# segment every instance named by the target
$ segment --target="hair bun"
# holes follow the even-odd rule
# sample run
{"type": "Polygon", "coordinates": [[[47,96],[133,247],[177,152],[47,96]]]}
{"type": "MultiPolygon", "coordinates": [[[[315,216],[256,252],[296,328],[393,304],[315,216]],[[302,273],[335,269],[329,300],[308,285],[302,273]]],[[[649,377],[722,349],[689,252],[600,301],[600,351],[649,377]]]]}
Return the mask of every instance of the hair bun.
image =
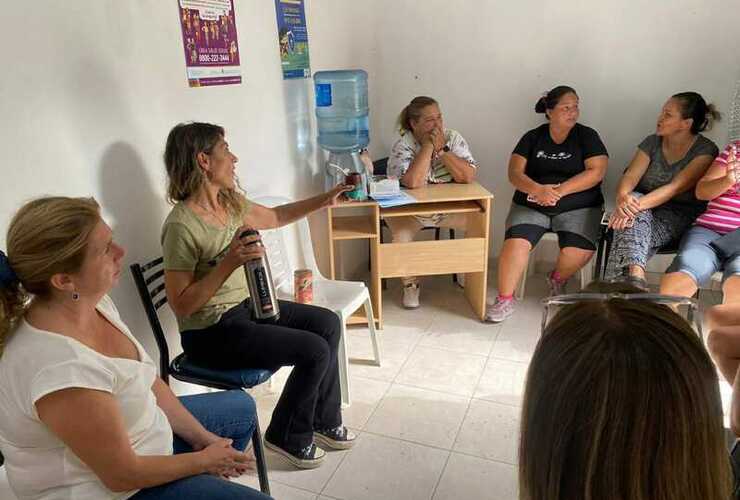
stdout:
{"type": "Polygon", "coordinates": [[[536,113],[541,114],[545,113],[546,111],[547,105],[546,100],[547,102],[547,93],[544,93],[538,100],[535,105],[534,109],[536,113]]]}

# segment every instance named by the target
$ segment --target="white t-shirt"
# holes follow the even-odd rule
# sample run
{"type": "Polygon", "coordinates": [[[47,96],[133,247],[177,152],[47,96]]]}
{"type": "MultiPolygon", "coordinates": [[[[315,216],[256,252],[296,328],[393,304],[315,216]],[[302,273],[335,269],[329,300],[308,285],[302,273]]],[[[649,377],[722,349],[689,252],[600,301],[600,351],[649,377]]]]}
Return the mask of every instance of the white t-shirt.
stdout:
{"type": "MultiPolygon", "coordinates": [[[[388,161],[387,172],[388,176],[400,178],[406,173],[422,146],[410,131],[406,131],[396,142],[393,146],[388,161]]],[[[471,154],[468,143],[459,132],[451,129],[445,129],[445,143],[453,154],[466,161],[474,168],[478,169],[478,163],[471,154]]],[[[432,184],[450,183],[454,180],[440,156],[433,158],[426,179],[427,183],[432,184]]],[[[424,227],[438,227],[448,214],[438,214],[414,216],[424,227]]]]}
{"type": "MultiPolygon", "coordinates": [[[[414,159],[423,146],[415,140],[414,134],[407,130],[396,142],[392,147],[388,162],[387,170],[388,176],[399,178],[403,176],[409,168],[414,159]]],[[[473,158],[468,144],[458,131],[450,129],[445,129],[445,143],[453,154],[466,161],[474,168],[478,168],[478,162],[473,158]]],[[[428,183],[432,184],[453,182],[453,177],[444,164],[442,159],[438,156],[433,159],[426,179],[428,183]]]]}
{"type": "Polygon", "coordinates": [[[115,493],[106,488],[95,474],[38,418],[35,402],[50,393],[67,388],[87,388],[111,393],[119,404],[133,451],[139,455],[172,455],[173,435],[169,422],[157,403],[151,388],[157,375],[156,366],[122,321],[111,299],[106,295],[97,306],[98,311],[133,342],[138,352],[140,361],[104,356],[72,338],[35,328],[23,320],[10,338],[0,360],[0,449],[4,455],[8,479],[13,490],[20,499],[49,500],[85,500],[124,499],[134,495],[136,491],[115,493]]]}

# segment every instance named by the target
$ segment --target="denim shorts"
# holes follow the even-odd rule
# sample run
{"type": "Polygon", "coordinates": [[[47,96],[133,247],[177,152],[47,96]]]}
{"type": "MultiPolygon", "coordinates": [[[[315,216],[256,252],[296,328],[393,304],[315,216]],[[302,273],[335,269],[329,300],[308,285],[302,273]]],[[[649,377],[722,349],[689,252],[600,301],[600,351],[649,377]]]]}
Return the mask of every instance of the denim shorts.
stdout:
{"type": "Polygon", "coordinates": [[[740,275],[740,255],[723,262],[710,243],[723,235],[704,227],[693,225],[685,234],[682,239],[676,256],[666,272],[682,272],[688,275],[699,285],[704,285],[716,271],[723,270],[723,282],[732,275],[740,275]]]}

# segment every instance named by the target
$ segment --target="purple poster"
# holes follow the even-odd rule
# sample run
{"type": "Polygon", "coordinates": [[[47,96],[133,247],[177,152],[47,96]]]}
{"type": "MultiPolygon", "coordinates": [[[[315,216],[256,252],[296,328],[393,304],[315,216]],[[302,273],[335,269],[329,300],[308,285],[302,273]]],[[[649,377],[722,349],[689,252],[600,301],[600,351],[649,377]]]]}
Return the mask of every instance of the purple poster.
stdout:
{"type": "Polygon", "coordinates": [[[217,85],[238,84],[242,82],[233,0],[178,0],[188,81],[190,87],[195,87],[217,85]]]}

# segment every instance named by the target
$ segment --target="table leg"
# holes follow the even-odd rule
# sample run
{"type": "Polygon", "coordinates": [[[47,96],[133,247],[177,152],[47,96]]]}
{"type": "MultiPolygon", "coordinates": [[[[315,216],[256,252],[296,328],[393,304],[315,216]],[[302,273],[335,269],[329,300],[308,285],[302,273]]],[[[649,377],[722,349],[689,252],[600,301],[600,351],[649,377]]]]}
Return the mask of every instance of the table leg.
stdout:
{"type": "Polygon", "coordinates": [[[477,317],[482,320],[484,319],[486,310],[487,281],[488,269],[489,241],[489,227],[491,204],[490,198],[477,201],[484,210],[479,213],[469,215],[466,237],[481,237],[485,239],[485,244],[483,268],[483,272],[469,273],[465,275],[465,294],[477,317]]]}
{"type": "Polygon", "coordinates": [[[373,224],[375,228],[376,237],[370,240],[371,277],[370,282],[370,293],[373,311],[377,315],[378,323],[378,329],[382,329],[383,325],[382,318],[382,290],[380,272],[380,254],[379,250],[380,240],[380,217],[379,206],[373,207],[373,224]]]}

